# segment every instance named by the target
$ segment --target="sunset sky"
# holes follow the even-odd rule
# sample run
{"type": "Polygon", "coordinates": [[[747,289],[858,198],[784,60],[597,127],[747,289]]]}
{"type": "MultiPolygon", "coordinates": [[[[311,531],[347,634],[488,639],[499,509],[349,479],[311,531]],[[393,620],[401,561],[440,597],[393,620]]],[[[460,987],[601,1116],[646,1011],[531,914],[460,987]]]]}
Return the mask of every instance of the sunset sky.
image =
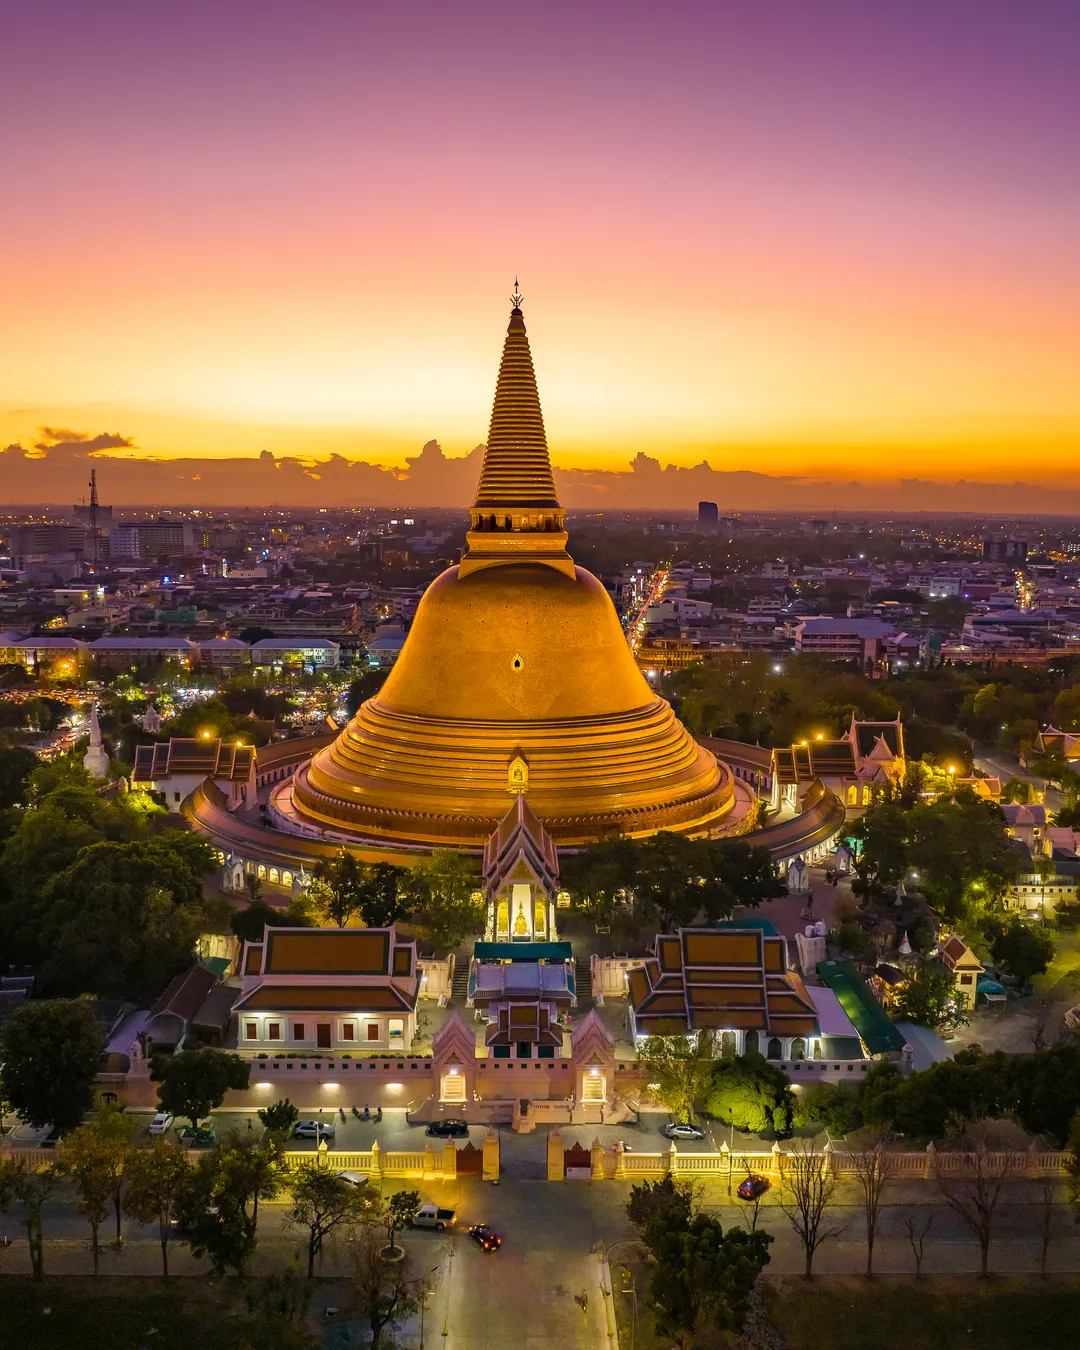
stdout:
{"type": "Polygon", "coordinates": [[[554,460],[564,467],[621,468],[640,450],[665,462],[835,477],[962,477],[1080,484],[1080,5],[1073,0],[835,0],[576,3],[436,2],[35,2],[8,6],[0,33],[0,444],[35,445],[44,427],[129,438],[140,455],[329,454],[397,465],[433,436],[454,456],[483,440],[515,271],[519,275],[554,460]]]}

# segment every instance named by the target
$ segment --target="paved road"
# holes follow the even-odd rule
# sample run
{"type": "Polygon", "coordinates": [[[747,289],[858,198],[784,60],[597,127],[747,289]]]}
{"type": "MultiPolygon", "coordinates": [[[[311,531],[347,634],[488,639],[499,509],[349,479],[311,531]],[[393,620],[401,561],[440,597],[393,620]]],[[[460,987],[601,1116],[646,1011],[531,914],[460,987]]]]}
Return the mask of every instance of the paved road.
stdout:
{"type": "Polygon", "coordinates": [[[973,759],[975,766],[986,774],[1000,776],[1003,785],[1014,776],[1032,784],[1040,791],[1045,790],[1044,802],[1051,812],[1059,810],[1064,805],[1062,795],[1058,790],[1048,787],[1045,779],[1022,768],[1020,761],[975,742],[973,759]]]}

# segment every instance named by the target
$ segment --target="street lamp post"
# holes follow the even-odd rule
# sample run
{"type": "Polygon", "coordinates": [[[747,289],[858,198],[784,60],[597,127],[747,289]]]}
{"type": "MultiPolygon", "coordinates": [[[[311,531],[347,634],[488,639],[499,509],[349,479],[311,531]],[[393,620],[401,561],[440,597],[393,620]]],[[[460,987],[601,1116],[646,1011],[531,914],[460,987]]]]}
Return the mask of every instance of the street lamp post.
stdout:
{"type": "MultiPolygon", "coordinates": [[[[424,1332],[427,1291],[426,1283],[422,1291],[420,1308],[421,1314],[420,1341],[420,1350],[424,1350],[424,1332]]],[[[437,1274],[439,1267],[438,1265],[428,1272],[429,1275],[437,1274]]]]}

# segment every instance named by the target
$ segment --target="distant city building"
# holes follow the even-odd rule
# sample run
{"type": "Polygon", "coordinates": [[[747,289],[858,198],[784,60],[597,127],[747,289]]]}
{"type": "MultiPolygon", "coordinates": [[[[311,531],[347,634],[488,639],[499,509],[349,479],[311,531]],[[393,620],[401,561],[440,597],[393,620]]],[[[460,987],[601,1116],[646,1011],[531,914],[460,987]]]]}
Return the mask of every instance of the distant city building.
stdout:
{"type": "Polygon", "coordinates": [[[698,505],[698,532],[705,534],[713,534],[717,532],[719,516],[717,502],[701,501],[698,505]]]}
{"type": "Polygon", "coordinates": [[[874,619],[852,619],[837,617],[814,617],[802,620],[796,629],[795,648],[796,652],[817,654],[839,661],[858,661],[864,668],[875,665],[883,656],[887,639],[896,638],[896,631],[893,626],[874,619]]]}
{"type": "Polygon", "coordinates": [[[1028,543],[1024,540],[1009,538],[984,538],[982,545],[983,559],[990,561],[1005,561],[1022,562],[1026,561],[1028,550],[1028,543]]]}
{"type": "Polygon", "coordinates": [[[109,560],[130,559],[149,559],[180,556],[191,551],[193,546],[191,525],[179,521],[171,522],[161,520],[154,522],[143,522],[115,525],[109,531],[109,560]]]}

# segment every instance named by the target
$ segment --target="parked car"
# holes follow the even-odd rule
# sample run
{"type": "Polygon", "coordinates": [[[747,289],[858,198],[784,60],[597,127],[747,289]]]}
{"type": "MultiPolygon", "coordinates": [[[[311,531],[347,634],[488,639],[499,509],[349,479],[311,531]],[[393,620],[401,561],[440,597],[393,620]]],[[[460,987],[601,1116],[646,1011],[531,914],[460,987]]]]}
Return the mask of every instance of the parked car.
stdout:
{"type": "Polygon", "coordinates": [[[469,1128],[464,1120],[456,1118],[445,1118],[431,1121],[426,1128],[426,1136],[445,1138],[468,1138],[469,1128]]]}
{"type": "Polygon", "coordinates": [[[369,1177],[353,1170],[338,1171],[337,1176],[351,1188],[358,1189],[365,1187],[369,1184],[369,1177]]]}
{"type": "Polygon", "coordinates": [[[662,1128],[661,1133],[670,1140],[704,1140],[707,1132],[701,1127],[690,1123],[680,1122],[670,1122],[662,1128]]]}
{"type": "Polygon", "coordinates": [[[193,1147],[211,1147],[216,1141],[216,1130],[210,1122],[205,1122],[196,1129],[188,1125],[177,1129],[178,1140],[193,1147]]]}
{"type": "Polygon", "coordinates": [[[410,1226],[431,1228],[441,1232],[456,1222],[456,1214],[454,1210],[440,1207],[434,1204],[425,1204],[420,1209],[412,1221],[410,1226]]]}
{"type": "Polygon", "coordinates": [[[330,1124],[312,1120],[297,1123],[293,1130],[293,1137],[297,1138],[323,1140],[335,1138],[335,1128],[330,1124]]]}
{"type": "Polygon", "coordinates": [[[763,1194],[769,1189],[770,1183],[766,1178],[756,1174],[751,1174],[738,1185],[737,1194],[742,1200],[751,1201],[763,1194]]]}
{"type": "Polygon", "coordinates": [[[481,1224],[470,1227],[468,1231],[471,1238],[481,1246],[484,1251],[489,1252],[497,1250],[501,1245],[501,1239],[489,1226],[481,1224]]]}
{"type": "Polygon", "coordinates": [[[165,1112],[160,1112],[155,1114],[148,1126],[148,1133],[153,1136],[166,1134],[168,1130],[172,1127],[174,1121],[174,1117],[171,1113],[165,1112]]]}

